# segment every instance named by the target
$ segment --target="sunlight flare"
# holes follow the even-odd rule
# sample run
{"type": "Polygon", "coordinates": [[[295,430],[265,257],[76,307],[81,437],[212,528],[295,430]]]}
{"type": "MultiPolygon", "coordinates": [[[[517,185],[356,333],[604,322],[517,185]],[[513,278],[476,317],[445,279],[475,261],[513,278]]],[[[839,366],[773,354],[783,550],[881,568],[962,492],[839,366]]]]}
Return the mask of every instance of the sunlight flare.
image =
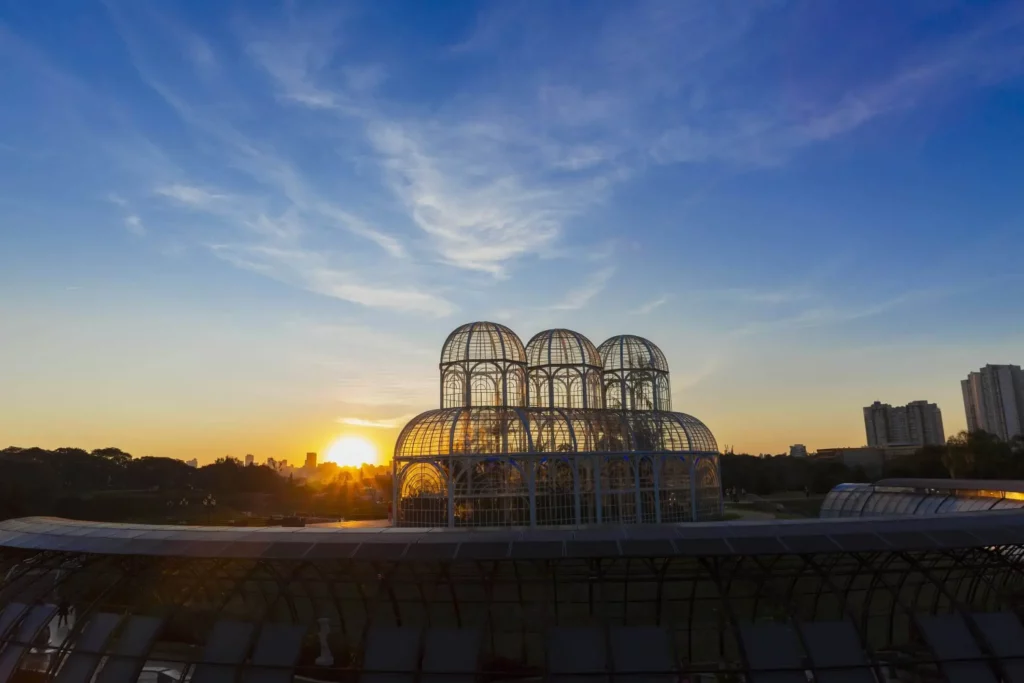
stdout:
{"type": "Polygon", "coordinates": [[[363,437],[350,435],[337,438],[327,451],[327,459],[343,467],[357,467],[363,464],[376,464],[378,455],[376,446],[363,437]]]}

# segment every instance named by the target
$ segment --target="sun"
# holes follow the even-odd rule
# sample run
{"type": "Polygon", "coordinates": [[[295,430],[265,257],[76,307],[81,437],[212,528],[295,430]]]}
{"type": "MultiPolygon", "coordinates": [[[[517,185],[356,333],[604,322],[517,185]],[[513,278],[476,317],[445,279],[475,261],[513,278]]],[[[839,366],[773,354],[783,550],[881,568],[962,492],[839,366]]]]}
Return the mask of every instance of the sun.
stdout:
{"type": "Polygon", "coordinates": [[[364,438],[357,436],[345,436],[337,439],[329,448],[326,455],[327,459],[343,467],[358,467],[363,464],[377,464],[377,449],[371,442],[364,438]]]}

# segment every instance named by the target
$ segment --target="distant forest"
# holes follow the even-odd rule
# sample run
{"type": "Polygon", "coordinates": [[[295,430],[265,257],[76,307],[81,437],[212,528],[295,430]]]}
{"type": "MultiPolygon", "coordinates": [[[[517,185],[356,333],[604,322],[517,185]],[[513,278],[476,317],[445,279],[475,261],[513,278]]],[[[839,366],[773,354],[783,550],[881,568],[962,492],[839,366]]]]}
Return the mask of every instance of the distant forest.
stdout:
{"type": "MultiPolygon", "coordinates": [[[[309,482],[289,478],[264,465],[247,466],[229,457],[196,469],[169,457],[135,457],[115,447],[88,451],[76,448],[43,449],[11,447],[0,451],[0,519],[33,515],[49,515],[81,519],[159,523],[266,523],[268,517],[285,516],[361,519],[386,519],[393,484],[388,468],[342,469],[331,463],[322,464],[309,482]]],[[[1004,443],[985,433],[960,433],[950,438],[946,445],[924,447],[914,454],[887,461],[883,477],[1024,479],[1024,438],[1004,443]]],[[[838,483],[869,481],[864,471],[833,460],[782,456],[767,457],[727,454],[721,458],[722,486],[761,495],[790,491],[824,494],[838,483]]]]}
{"type": "Polygon", "coordinates": [[[108,521],[219,523],[254,521],[273,516],[318,516],[330,518],[386,518],[392,480],[384,468],[340,468],[332,463],[321,464],[311,482],[289,478],[264,465],[246,466],[238,459],[226,458],[196,469],[177,459],[162,457],[135,457],[117,448],[103,448],[90,452],[76,448],[43,449],[11,447],[0,451],[0,519],[32,515],[45,515],[108,521]]]}

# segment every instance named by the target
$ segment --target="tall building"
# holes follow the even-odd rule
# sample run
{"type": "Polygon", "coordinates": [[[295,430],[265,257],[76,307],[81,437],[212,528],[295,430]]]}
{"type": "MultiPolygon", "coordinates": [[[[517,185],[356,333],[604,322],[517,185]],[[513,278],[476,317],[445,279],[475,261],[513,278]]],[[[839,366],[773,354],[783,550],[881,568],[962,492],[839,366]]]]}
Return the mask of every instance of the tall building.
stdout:
{"type": "Polygon", "coordinates": [[[790,445],[790,449],[789,453],[790,457],[807,457],[808,453],[805,445],[801,444],[790,445]]]}
{"type": "Polygon", "coordinates": [[[919,399],[904,406],[893,406],[876,401],[871,405],[863,409],[868,446],[879,448],[895,448],[911,446],[938,445],[945,443],[945,438],[940,408],[936,405],[919,399]]]}
{"type": "Polygon", "coordinates": [[[961,383],[969,432],[984,431],[992,434],[1003,440],[1008,440],[1017,435],[1024,434],[1024,375],[1020,366],[1008,365],[987,365],[976,372],[972,372],[961,383]]]}
{"type": "Polygon", "coordinates": [[[254,463],[254,455],[250,454],[245,455],[245,466],[252,466],[254,463]]]}
{"type": "Polygon", "coordinates": [[[317,453],[313,452],[308,452],[306,455],[304,468],[310,471],[314,471],[317,466],[317,453]]]}

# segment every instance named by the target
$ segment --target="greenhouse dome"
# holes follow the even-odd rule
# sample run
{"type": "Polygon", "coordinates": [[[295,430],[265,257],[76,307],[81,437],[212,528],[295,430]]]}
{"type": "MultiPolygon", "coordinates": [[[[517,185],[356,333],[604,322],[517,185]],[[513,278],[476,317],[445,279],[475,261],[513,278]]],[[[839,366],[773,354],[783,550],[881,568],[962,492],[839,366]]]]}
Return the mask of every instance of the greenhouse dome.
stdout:
{"type": "Polygon", "coordinates": [[[662,351],[647,339],[633,335],[619,335],[606,340],[597,348],[603,363],[603,390],[606,407],[639,410],[671,411],[671,398],[668,363],[662,351]]]}
{"type": "Polygon", "coordinates": [[[509,406],[526,406],[526,351],[519,337],[510,329],[500,324],[488,322],[476,322],[460,326],[449,335],[442,348],[440,364],[442,407],[509,406]]]}
{"type": "Polygon", "coordinates": [[[581,334],[567,329],[553,329],[538,333],[527,344],[528,405],[533,407],[582,408],[603,407],[602,386],[603,365],[596,348],[591,341],[581,334]]]}

